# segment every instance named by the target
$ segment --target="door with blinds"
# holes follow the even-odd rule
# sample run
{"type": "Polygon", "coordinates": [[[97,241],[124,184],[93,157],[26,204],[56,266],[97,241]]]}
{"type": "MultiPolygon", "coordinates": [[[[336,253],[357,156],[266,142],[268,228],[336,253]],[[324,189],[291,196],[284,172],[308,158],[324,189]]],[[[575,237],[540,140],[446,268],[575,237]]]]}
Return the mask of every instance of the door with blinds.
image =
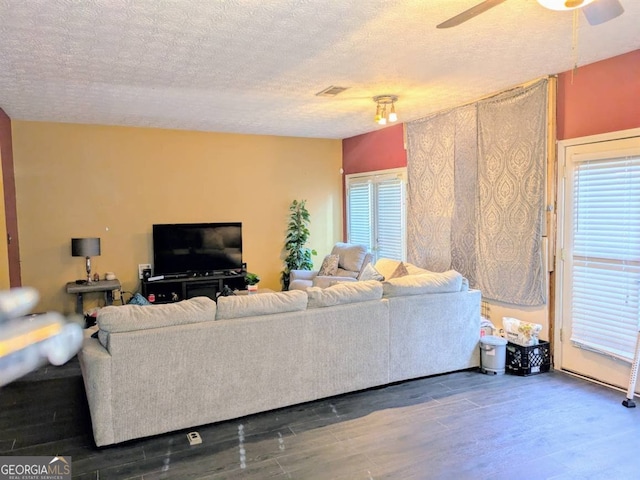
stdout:
{"type": "Polygon", "coordinates": [[[624,388],[628,386],[630,368],[640,323],[640,136],[622,139],[570,146],[565,149],[565,161],[560,171],[561,229],[559,246],[561,287],[559,300],[560,350],[556,349],[556,366],[602,382],[624,388]]]}
{"type": "Polygon", "coordinates": [[[381,257],[402,260],[406,259],[406,169],[395,169],[393,170],[361,174],[348,175],[346,179],[347,199],[347,239],[348,243],[365,244],[374,256],[374,262],[381,257]]]}

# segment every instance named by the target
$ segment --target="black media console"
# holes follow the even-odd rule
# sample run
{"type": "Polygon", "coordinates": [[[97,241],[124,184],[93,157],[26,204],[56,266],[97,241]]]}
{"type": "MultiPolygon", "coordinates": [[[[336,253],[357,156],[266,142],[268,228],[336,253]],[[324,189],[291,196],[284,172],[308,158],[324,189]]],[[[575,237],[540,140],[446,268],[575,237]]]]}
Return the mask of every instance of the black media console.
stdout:
{"type": "Polygon", "coordinates": [[[176,278],[166,278],[159,280],[150,281],[146,279],[142,281],[142,295],[154,304],[169,303],[199,296],[206,296],[215,300],[217,295],[226,285],[233,290],[242,290],[246,288],[245,283],[246,272],[237,273],[235,272],[227,272],[225,273],[212,273],[205,275],[191,276],[176,278]]]}

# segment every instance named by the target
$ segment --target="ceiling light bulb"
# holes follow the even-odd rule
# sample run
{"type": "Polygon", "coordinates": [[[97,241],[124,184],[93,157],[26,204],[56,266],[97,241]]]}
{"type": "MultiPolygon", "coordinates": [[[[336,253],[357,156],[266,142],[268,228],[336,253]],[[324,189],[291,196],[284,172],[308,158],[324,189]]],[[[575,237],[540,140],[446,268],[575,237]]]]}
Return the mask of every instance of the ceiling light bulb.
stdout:
{"type": "Polygon", "coordinates": [[[539,4],[548,9],[562,11],[572,10],[574,9],[581,8],[593,2],[595,0],[537,0],[539,4]]]}
{"type": "Polygon", "coordinates": [[[374,121],[379,123],[381,118],[382,118],[381,115],[380,108],[380,104],[377,104],[376,113],[374,119],[374,121]]]}
{"type": "Polygon", "coordinates": [[[377,122],[381,125],[385,125],[387,122],[387,116],[386,105],[383,105],[381,116],[380,120],[377,122]]]}
{"type": "Polygon", "coordinates": [[[388,118],[390,123],[391,122],[396,122],[397,120],[397,115],[395,111],[395,105],[392,101],[390,112],[388,118]]]}

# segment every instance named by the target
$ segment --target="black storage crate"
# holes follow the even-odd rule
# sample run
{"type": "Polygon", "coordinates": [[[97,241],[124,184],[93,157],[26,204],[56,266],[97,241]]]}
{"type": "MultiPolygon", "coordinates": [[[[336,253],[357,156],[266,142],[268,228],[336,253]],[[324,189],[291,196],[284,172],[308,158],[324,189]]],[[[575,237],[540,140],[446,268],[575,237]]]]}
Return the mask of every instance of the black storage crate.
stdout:
{"type": "Polygon", "coordinates": [[[538,345],[528,346],[522,346],[509,342],[506,347],[506,372],[515,375],[526,376],[550,371],[551,359],[549,341],[540,340],[538,345]]]}

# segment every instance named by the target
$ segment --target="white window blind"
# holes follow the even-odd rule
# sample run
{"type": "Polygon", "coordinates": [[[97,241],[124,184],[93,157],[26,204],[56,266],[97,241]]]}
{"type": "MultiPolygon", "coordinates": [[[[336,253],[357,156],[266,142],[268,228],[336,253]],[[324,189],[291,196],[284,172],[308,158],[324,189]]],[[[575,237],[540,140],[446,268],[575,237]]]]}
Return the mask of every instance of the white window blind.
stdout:
{"type": "Polygon", "coordinates": [[[573,248],[572,253],[572,308],[573,324],[571,340],[580,346],[632,361],[640,318],[639,300],[640,280],[640,157],[586,161],[576,164],[574,172],[573,248]]]}
{"type": "Polygon", "coordinates": [[[403,183],[401,179],[397,178],[396,179],[384,180],[376,184],[377,194],[377,226],[376,237],[377,241],[376,246],[377,253],[376,258],[388,258],[398,260],[404,260],[404,215],[403,202],[404,198],[403,189],[403,183]]]}
{"type": "Polygon", "coordinates": [[[372,223],[372,184],[368,181],[362,182],[355,182],[348,187],[348,241],[355,244],[363,244],[368,246],[370,251],[373,244],[371,227],[372,223]]]}
{"type": "Polygon", "coordinates": [[[347,240],[351,243],[365,244],[374,255],[375,260],[382,257],[400,260],[404,260],[406,256],[406,204],[405,200],[406,190],[406,174],[404,169],[387,173],[377,172],[371,174],[347,176],[347,240]]]}

